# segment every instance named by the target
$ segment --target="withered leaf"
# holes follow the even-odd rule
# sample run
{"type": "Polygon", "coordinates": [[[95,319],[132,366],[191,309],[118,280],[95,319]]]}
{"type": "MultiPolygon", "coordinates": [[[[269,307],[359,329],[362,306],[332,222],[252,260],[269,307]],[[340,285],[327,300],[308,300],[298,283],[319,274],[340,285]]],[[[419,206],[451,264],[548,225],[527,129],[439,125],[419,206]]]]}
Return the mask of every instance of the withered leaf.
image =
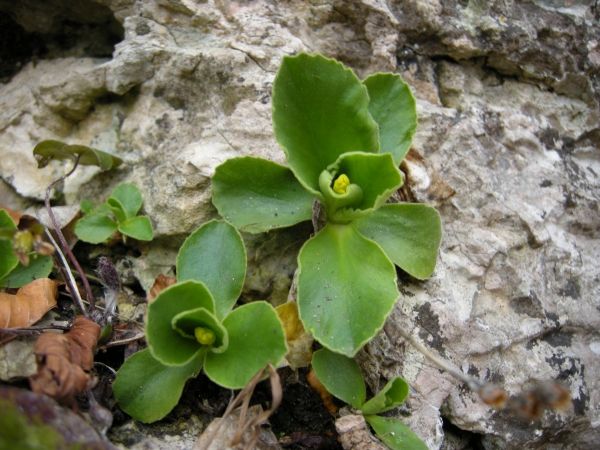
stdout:
{"type": "Polygon", "coordinates": [[[286,357],[291,368],[295,370],[299,367],[305,367],[311,364],[312,356],[312,348],[314,340],[311,334],[307,333],[299,317],[297,305],[295,302],[287,302],[275,308],[277,313],[284,326],[288,346],[290,350],[286,357]]]}
{"type": "Polygon", "coordinates": [[[339,407],[335,404],[333,395],[329,393],[323,384],[318,379],[314,370],[312,366],[306,376],[307,383],[319,394],[324,405],[330,413],[334,414],[338,412],[339,407]]]}
{"type": "Polygon", "coordinates": [[[177,282],[178,281],[174,278],[166,276],[161,273],[157,276],[153,285],[147,297],[147,301],[148,303],[155,299],[161,291],[177,282]]]}
{"type": "Polygon", "coordinates": [[[93,363],[94,353],[100,333],[101,327],[93,321],[77,315],[69,332],[62,334],[47,332],[41,335],[36,343],[34,350],[38,371],[29,378],[31,388],[34,392],[46,395],[64,404],[75,406],[75,395],[83,391],[90,379],[90,371],[93,363]]]}
{"type": "Polygon", "coordinates": [[[41,278],[20,288],[15,295],[4,293],[0,293],[0,328],[9,328],[26,327],[40,320],[45,313],[56,306],[56,302],[57,288],[60,282],[46,278],[41,278]]]}

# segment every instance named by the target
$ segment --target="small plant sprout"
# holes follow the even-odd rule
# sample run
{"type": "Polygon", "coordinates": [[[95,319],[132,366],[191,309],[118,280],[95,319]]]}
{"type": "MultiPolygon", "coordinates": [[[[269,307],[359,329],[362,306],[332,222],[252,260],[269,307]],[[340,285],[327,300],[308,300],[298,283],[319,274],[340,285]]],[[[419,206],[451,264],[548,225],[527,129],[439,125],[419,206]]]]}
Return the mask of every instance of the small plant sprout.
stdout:
{"type": "Polygon", "coordinates": [[[149,241],[153,239],[153,231],[150,219],[146,216],[137,216],[143,202],[141,193],[137,187],[131,184],[125,183],[117,186],[112,192],[110,197],[102,204],[97,207],[89,200],[81,200],[80,207],[85,216],[76,223],[74,230],[75,234],[83,241],[96,244],[107,241],[117,231],[124,235],[138,240],[149,241]],[[115,221],[109,216],[113,215],[115,221]]]}
{"type": "Polygon", "coordinates": [[[44,168],[53,160],[69,160],[73,162],[73,167],[68,173],[52,182],[46,190],[45,204],[49,217],[59,241],[60,245],[56,243],[49,231],[45,230],[47,237],[53,244],[62,260],[64,267],[63,274],[70,291],[82,314],[87,318],[88,314],[84,306],[63,254],[66,253],[80,276],[85,288],[87,298],[90,304],[90,311],[94,311],[94,299],[87,278],[65,239],[52,210],[50,203],[50,194],[53,187],[71,175],[77,168],[79,164],[97,166],[103,171],[119,166],[123,161],[119,158],[99,150],[80,145],[68,145],[62,142],[53,140],[47,140],[39,143],[34,147],[33,154],[38,163],[38,168],[44,168]]]}
{"type": "Polygon", "coordinates": [[[241,292],[246,272],[246,253],[241,237],[235,228],[223,221],[213,221],[205,224],[193,233],[182,245],[177,258],[177,282],[161,291],[148,307],[146,322],[146,338],[149,348],[130,356],[118,372],[114,386],[115,396],[123,410],[139,421],[150,422],[161,419],[177,404],[186,380],[196,376],[203,370],[210,379],[222,386],[232,389],[243,388],[257,372],[269,364],[278,364],[288,352],[283,326],[272,306],[263,301],[254,302],[232,309],[241,292]]]}
{"type": "Polygon", "coordinates": [[[360,368],[354,359],[332,352],[327,349],[321,349],[313,354],[312,366],[318,379],[331,394],[342,400],[361,412],[366,420],[373,428],[380,439],[392,450],[427,450],[427,446],[405,425],[399,419],[378,416],[379,414],[397,407],[405,401],[409,393],[408,383],[402,377],[395,377],[374,397],[366,402],[366,388],[360,368]]]}
{"type": "Polygon", "coordinates": [[[435,209],[423,204],[385,204],[404,182],[398,167],[410,147],[417,123],[415,101],[408,86],[394,73],[373,74],[361,82],[354,73],[337,62],[319,55],[301,54],[284,58],[273,84],[273,123],[275,136],[285,153],[289,168],[259,158],[247,157],[230,159],[218,167],[212,180],[213,203],[225,219],[244,231],[256,233],[289,226],[312,218],[315,198],[326,213],[326,225],[303,246],[298,257],[297,300],[300,318],[306,328],[324,347],[351,357],[380,331],[400,294],[396,282],[396,265],[418,279],[428,278],[434,270],[441,237],[441,219],[435,209]]]}

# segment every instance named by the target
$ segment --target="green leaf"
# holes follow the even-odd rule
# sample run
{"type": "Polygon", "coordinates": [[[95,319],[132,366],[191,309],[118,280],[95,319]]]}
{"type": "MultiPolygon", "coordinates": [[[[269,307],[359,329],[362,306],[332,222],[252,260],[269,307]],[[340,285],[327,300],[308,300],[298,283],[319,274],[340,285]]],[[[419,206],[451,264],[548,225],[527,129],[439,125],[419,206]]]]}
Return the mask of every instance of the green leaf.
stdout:
{"type": "Polygon", "coordinates": [[[186,338],[196,339],[194,330],[198,327],[206,328],[210,330],[214,333],[216,340],[211,346],[211,350],[217,353],[222,353],[228,348],[228,335],[227,331],[213,314],[204,308],[198,308],[177,314],[172,321],[173,328],[186,338]]]}
{"type": "Polygon", "coordinates": [[[378,438],[387,446],[393,450],[428,450],[427,446],[417,435],[398,419],[382,417],[374,415],[368,415],[364,417],[374,430],[378,438]]]}
{"type": "Polygon", "coordinates": [[[347,223],[369,214],[381,206],[402,184],[402,177],[390,154],[372,154],[361,152],[354,152],[341,155],[338,161],[328,167],[327,173],[332,174],[334,180],[340,175],[344,174],[349,178],[350,184],[347,195],[351,195],[351,187],[356,184],[362,191],[362,195],[356,203],[344,204],[340,209],[330,208],[335,196],[342,197],[334,193],[331,187],[321,186],[321,190],[325,198],[324,206],[327,213],[327,220],[334,223],[347,223]]]}
{"type": "Polygon", "coordinates": [[[184,338],[172,325],[172,321],[178,314],[188,311],[203,308],[214,314],[214,302],[210,293],[203,283],[189,280],[181,283],[177,283],[165,289],[148,305],[146,321],[146,340],[154,358],[165,365],[174,366],[180,366],[188,364],[204,347],[194,338],[184,338]]]}
{"type": "Polygon", "coordinates": [[[153,238],[153,233],[152,224],[150,220],[147,216],[138,216],[127,220],[123,223],[119,223],[118,230],[123,234],[137,240],[144,241],[151,241],[153,238]]]}
{"type": "Polygon", "coordinates": [[[419,279],[426,279],[431,275],[435,267],[442,234],[441,222],[439,214],[434,208],[421,204],[392,204],[384,206],[369,216],[352,223],[362,235],[378,243],[392,261],[411,275],[419,279]]]}
{"type": "Polygon", "coordinates": [[[287,162],[299,181],[316,196],[319,190],[318,179],[321,172],[337,160],[341,154],[353,151],[362,151],[376,154],[379,150],[378,127],[368,112],[369,102],[367,90],[352,71],[336,61],[319,55],[309,55],[302,53],[293,57],[285,56],[273,83],[273,123],[275,136],[287,155],[287,162]]]}
{"type": "MultiPolygon", "coordinates": [[[[4,239],[0,239],[0,278],[5,276],[11,272],[16,267],[19,262],[17,257],[15,256],[12,245],[12,240],[4,239]]],[[[17,227],[12,219],[6,210],[0,209],[0,229],[17,230],[17,227]]]]}
{"type": "Polygon", "coordinates": [[[103,171],[118,166],[122,163],[121,159],[105,152],[80,145],[68,145],[62,142],[51,140],[46,140],[37,144],[34,149],[33,154],[38,162],[38,168],[46,167],[51,160],[63,160],[67,159],[75,161],[76,155],[80,155],[79,162],[80,165],[96,165],[103,171]]]}
{"type": "Polygon", "coordinates": [[[409,86],[403,82],[399,75],[390,73],[379,73],[368,77],[363,83],[367,88],[370,99],[369,108],[370,113],[379,126],[380,153],[389,153],[393,155],[395,163],[398,166],[410,147],[413,136],[417,128],[417,122],[416,103],[409,86]]]}
{"type": "Polygon", "coordinates": [[[285,167],[264,159],[248,157],[230,159],[218,166],[212,179],[212,190],[213,202],[217,208],[220,215],[240,229],[247,232],[256,233],[283,227],[287,227],[299,222],[311,219],[313,195],[305,190],[295,177],[291,170],[285,167]]]}
{"type": "Polygon", "coordinates": [[[130,219],[136,216],[140,209],[143,202],[141,193],[135,185],[127,183],[123,183],[115,187],[111,194],[111,198],[118,200],[127,219],[130,219]]]}
{"type": "Polygon", "coordinates": [[[364,415],[377,414],[395,408],[404,402],[408,396],[409,392],[409,385],[402,377],[395,377],[386,384],[386,385],[378,394],[362,405],[361,409],[364,415]]]}
{"type": "Polygon", "coordinates": [[[81,211],[85,214],[89,214],[93,211],[95,207],[94,203],[89,200],[85,199],[82,199],[80,203],[80,207],[81,211]]]}
{"type": "Polygon", "coordinates": [[[204,354],[192,359],[188,364],[178,367],[166,366],[153,358],[149,350],[145,349],[136,353],[128,358],[118,372],[113,386],[115,397],[121,408],[135,419],[144,422],[153,422],[161,419],[168,414],[179,401],[186,381],[197,376],[202,368],[204,354]]]}
{"type": "Polygon", "coordinates": [[[226,388],[235,389],[243,388],[256,373],[270,362],[275,366],[281,361],[288,351],[283,326],[271,304],[261,301],[257,301],[242,306],[232,311],[222,322],[229,335],[229,346],[225,352],[218,354],[210,351],[206,354],[204,370],[207,376],[216,383],[226,388]]]}
{"type": "Polygon", "coordinates": [[[298,304],[300,317],[306,329],[324,346],[335,352],[352,356],[380,330],[399,296],[396,284],[396,274],[394,266],[377,244],[365,238],[356,231],[352,225],[336,225],[328,223],[317,235],[306,242],[299,254],[298,295],[298,304]]]}
{"type": "Polygon", "coordinates": [[[313,353],[312,366],[318,379],[331,394],[358,409],[360,409],[366,398],[366,389],[362,373],[358,364],[354,359],[331,351],[325,348],[313,353]]]}
{"type": "Polygon", "coordinates": [[[176,268],[178,281],[193,280],[202,282],[212,294],[215,301],[216,316],[221,319],[230,311],[241,293],[246,273],[246,251],[241,237],[234,227],[222,221],[212,221],[205,224],[188,237],[180,249],[177,257],[176,268]]]}
{"type": "Polygon", "coordinates": [[[78,238],[86,242],[97,244],[107,241],[113,233],[117,231],[118,227],[118,224],[104,214],[100,213],[92,213],[86,215],[77,221],[74,228],[74,231],[78,238]]]}
{"type": "Polygon", "coordinates": [[[125,212],[124,207],[119,200],[112,198],[107,198],[106,204],[109,208],[112,213],[115,217],[118,223],[122,223],[127,220],[127,216],[125,212]]]}
{"type": "Polygon", "coordinates": [[[5,276],[0,279],[0,286],[3,287],[19,288],[39,278],[46,278],[51,272],[53,265],[53,261],[52,256],[45,256],[32,252],[29,256],[30,261],[28,266],[24,266],[20,263],[5,276]]]}

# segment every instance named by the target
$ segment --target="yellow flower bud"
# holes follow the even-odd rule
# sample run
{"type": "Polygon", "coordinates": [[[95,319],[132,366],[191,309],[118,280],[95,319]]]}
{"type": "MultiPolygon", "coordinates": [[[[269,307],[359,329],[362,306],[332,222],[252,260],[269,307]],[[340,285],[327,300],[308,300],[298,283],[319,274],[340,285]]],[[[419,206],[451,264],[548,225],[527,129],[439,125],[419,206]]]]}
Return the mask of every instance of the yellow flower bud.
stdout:
{"type": "Polygon", "coordinates": [[[195,336],[198,342],[203,345],[210,345],[214,343],[216,339],[215,333],[211,330],[207,328],[197,327],[194,331],[195,336]]]}
{"type": "Polygon", "coordinates": [[[346,194],[348,186],[350,185],[350,181],[349,178],[345,174],[341,174],[335,181],[333,187],[334,192],[340,195],[345,194],[346,194]]]}
{"type": "Polygon", "coordinates": [[[34,242],[34,238],[33,234],[29,231],[17,231],[13,238],[13,247],[17,252],[24,253],[28,253],[32,251],[33,246],[34,242]]]}

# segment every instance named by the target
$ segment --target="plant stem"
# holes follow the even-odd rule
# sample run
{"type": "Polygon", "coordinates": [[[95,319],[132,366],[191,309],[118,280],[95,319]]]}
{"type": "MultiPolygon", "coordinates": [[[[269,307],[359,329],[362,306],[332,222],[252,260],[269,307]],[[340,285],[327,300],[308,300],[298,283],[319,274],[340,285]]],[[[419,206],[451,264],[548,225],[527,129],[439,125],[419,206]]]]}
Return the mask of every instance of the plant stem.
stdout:
{"type": "MultiPolygon", "coordinates": [[[[50,204],[50,194],[51,190],[54,186],[68,177],[75,171],[78,165],[80,156],[77,154],[72,170],[66,174],[52,182],[46,190],[45,203],[49,216],[64,252],[66,253],[79,274],[85,288],[87,299],[90,305],[90,312],[93,312],[95,308],[94,300],[89,283],[86,276],[66,241],[58,224],[55,217],[50,204]]],[[[78,293],[72,292],[73,296],[79,297],[78,293]]],[[[82,303],[80,304],[80,309],[84,311],[82,303]]],[[[64,261],[67,268],[69,267],[64,261]]],[[[67,272],[71,272],[68,269],[67,272]]],[[[84,313],[86,317],[88,316],[84,313]]]]}
{"type": "Polygon", "coordinates": [[[487,383],[468,376],[451,364],[435,355],[425,347],[419,343],[414,339],[399,326],[392,321],[387,321],[384,327],[384,331],[391,342],[395,341],[392,337],[393,334],[389,328],[390,326],[422,354],[442,369],[454,377],[464,382],[472,390],[476,392],[480,391],[487,383]]]}
{"type": "Polygon", "coordinates": [[[61,268],[61,272],[77,306],[84,317],[89,318],[89,316],[81,298],[74,278],[69,268],[68,263],[59,245],[57,244],[49,230],[46,227],[45,231],[47,236],[51,242],[54,246],[61,260],[62,264],[65,268],[58,266],[61,268]]]}

